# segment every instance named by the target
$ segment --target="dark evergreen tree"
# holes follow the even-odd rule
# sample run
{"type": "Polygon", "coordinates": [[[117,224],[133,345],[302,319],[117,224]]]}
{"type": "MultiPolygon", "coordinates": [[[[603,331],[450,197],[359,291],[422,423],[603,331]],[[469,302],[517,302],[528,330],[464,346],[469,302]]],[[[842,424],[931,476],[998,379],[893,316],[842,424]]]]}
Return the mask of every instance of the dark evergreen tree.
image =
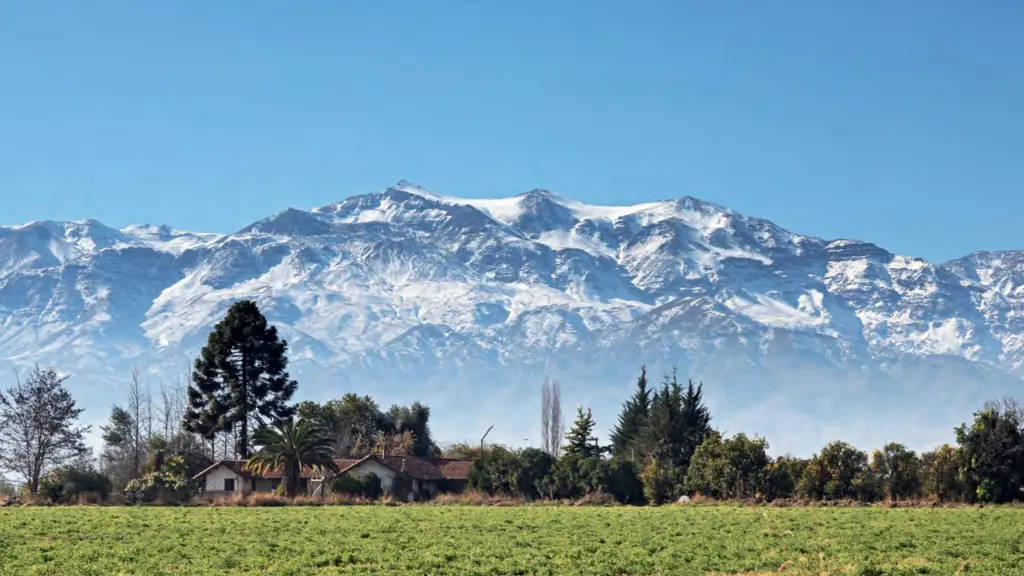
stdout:
{"type": "MultiPolygon", "coordinates": [[[[651,392],[648,386],[646,368],[644,367],[637,381],[636,389],[632,397],[625,402],[617,424],[613,429],[610,436],[613,455],[620,457],[626,457],[632,459],[636,454],[636,445],[648,423],[649,414],[651,407],[651,392]]],[[[641,449],[638,456],[643,456],[643,450],[641,449]]]]}
{"type": "Polygon", "coordinates": [[[648,451],[646,455],[657,458],[663,467],[672,467],[681,466],[683,462],[684,429],[682,425],[682,392],[674,374],[671,378],[666,377],[661,387],[653,394],[647,427],[642,434],[642,440],[648,451]]]}
{"type": "Polygon", "coordinates": [[[255,429],[290,418],[296,410],[288,404],[298,384],[287,373],[286,341],[279,338],[276,327],[270,327],[254,301],[244,300],[234,304],[223,320],[216,325],[195,364],[188,392],[189,407],[185,416],[185,428],[210,440],[217,431],[238,431],[237,451],[241,458],[248,459],[250,452],[250,426],[255,429]]]}
{"type": "Polygon", "coordinates": [[[577,413],[577,418],[573,425],[572,429],[566,434],[565,439],[566,444],[565,451],[568,454],[576,454],[587,458],[600,456],[602,450],[598,444],[597,438],[592,435],[596,425],[593,419],[591,410],[589,408],[585,413],[580,406],[577,413]]]}
{"type": "MultiPolygon", "coordinates": [[[[682,447],[681,462],[683,466],[687,466],[698,446],[712,433],[710,412],[703,402],[702,384],[695,386],[691,379],[688,383],[687,391],[681,397],[681,410],[680,435],[682,439],[682,447]]],[[[675,389],[679,390],[678,385],[674,383],[675,389]]]]}

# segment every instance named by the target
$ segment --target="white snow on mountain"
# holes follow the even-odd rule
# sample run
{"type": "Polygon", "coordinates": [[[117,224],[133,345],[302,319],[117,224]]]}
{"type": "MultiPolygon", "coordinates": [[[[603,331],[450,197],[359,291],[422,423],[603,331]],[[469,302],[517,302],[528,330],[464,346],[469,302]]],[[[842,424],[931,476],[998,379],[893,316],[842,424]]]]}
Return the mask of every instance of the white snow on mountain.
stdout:
{"type": "Polygon", "coordinates": [[[916,425],[913,414],[897,411],[894,402],[911,402],[922,386],[935,386],[918,407],[950,412],[920,414],[922,443],[933,442],[951,419],[968,417],[978,402],[1016,388],[1024,374],[1024,252],[978,253],[942,265],[893,254],[865,241],[814,239],[691,197],[617,207],[587,205],[540,189],[504,199],[453,199],[402,181],[391,188],[311,210],[288,209],[228,235],[197,233],[146,225],[115,230],[96,222],[37,222],[0,229],[0,361],[19,367],[45,362],[72,373],[99,418],[114,397],[108,387],[136,364],[158,382],[180,376],[232,301],[254,298],[289,340],[292,363],[305,395],[324,398],[352,388],[399,401],[421,398],[434,405],[441,435],[471,437],[484,420],[500,416],[516,423],[499,426],[513,443],[533,434],[536,389],[545,373],[561,378],[574,402],[589,402],[607,427],[641,365],[705,379],[725,427],[767,434],[778,446],[804,451],[830,433],[829,423],[843,416],[847,432],[873,443],[884,434],[916,425]],[[776,406],[789,394],[793,413],[781,419],[758,417],[758,407],[776,406]],[[906,424],[864,426],[865,413],[884,420],[887,410],[906,424]],[[790,430],[785,422],[802,422],[816,432],[790,430]]]}

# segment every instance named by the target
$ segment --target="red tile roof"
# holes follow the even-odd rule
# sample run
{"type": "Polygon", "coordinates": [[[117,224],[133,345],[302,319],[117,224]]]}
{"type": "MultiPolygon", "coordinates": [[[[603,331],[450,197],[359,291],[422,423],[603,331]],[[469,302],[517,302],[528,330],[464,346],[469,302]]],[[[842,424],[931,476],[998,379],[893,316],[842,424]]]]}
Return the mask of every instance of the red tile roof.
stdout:
{"type": "MultiPolygon", "coordinates": [[[[368,459],[374,459],[396,472],[415,479],[432,481],[445,480],[467,480],[472,463],[468,460],[423,458],[411,456],[388,456],[371,455],[359,458],[336,459],[335,462],[343,473],[368,459]]],[[[244,469],[245,460],[220,460],[194,476],[194,480],[204,476],[219,466],[224,466],[243,478],[273,479],[282,478],[282,471],[278,469],[265,473],[257,474],[244,469]]],[[[300,478],[312,479],[313,473],[310,468],[304,466],[300,472],[300,478]]]]}
{"type": "Polygon", "coordinates": [[[473,462],[466,460],[425,458],[410,456],[390,456],[370,455],[347,467],[340,469],[344,472],[367,459],[373,459],[399,473],[415,479],[432,481],[445,480],[467,480],[469,471],[473,462]]]}

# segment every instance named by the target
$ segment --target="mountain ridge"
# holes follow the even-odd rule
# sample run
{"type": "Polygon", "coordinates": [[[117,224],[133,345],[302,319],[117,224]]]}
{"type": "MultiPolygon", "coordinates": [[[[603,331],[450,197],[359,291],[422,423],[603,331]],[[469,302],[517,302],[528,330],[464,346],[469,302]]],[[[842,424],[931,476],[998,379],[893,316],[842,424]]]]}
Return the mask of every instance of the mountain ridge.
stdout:
{"type": "MultiPolygon", "coordinates": [[[[574,398],[600,405],[594,411],[607,427],[642,363],[709,380],[709,398],[719,398],[726,422],[747,410],[734,401],[788,389],[778,380],[804,377],[832,381],[858,377],[867,386],[888,382],[900,389],[939,362],[939,379],[963,372],[995,393],[1016,390],[1024,371],[1024,251],[977,252],[940,264],[894,254],[870,242],[813,238],[690,196],[626,206],[592,206],[540,189],[503,199],[463,199],[439,195],[406,181],[394,186],[308,210],[289,208],[228,234],[205,234],[143,224],[116,230],[97,221],[43,222],[0,228],[0,362],[22,367],[38,361],[81,376],[85,389],[105,390],[136,363],[158,381],[178,377],[232,301],[253,297],[288,338],[294,370],[310,382],[308,394],[330,396],[339,385],[398,399],[413,394],[429,402],[442,393],[458,397],[438,402],[440,414],[457,414],[466,405],[507,395],[519,402],[507,441],[519,442],[536,427],[530,423],[534,391],[544,374],[562,377],[574,398]]],[[[961,397],[969,385],[934,394],[961,397]]]]}

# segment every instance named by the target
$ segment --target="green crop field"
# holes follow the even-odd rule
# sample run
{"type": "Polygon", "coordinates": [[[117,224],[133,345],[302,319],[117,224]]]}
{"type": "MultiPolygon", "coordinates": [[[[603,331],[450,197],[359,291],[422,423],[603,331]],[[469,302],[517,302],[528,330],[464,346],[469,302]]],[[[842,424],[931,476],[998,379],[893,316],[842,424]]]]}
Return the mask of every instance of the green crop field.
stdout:
{"type": "Polygon", "coordinates": [[[556,574],[560,575],[737,574],[935,574],[1024,575],[1024,509],[896,509],[862,508],[790,509],[719,507],[609,508],[535,507],[486,508],[425,506],[376,507],[211,508],[25,508],[0,510],[0,574],[106,575],[115,574],[402,574],[556,574]]]}

